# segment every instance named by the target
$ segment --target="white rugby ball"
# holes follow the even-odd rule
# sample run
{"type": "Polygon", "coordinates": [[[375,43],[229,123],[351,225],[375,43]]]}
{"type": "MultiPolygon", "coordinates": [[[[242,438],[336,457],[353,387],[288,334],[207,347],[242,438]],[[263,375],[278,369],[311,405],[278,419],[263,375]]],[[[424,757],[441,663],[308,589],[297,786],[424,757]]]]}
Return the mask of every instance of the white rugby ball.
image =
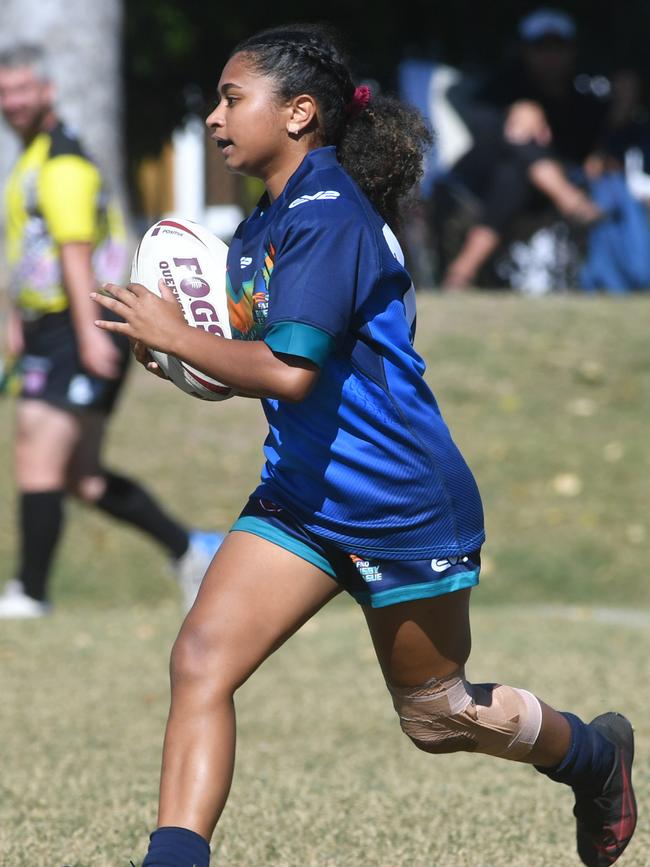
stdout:
{"type": "MultiPolygon", "coordinates": [[[[204,227],[190,220],[175,217],[160,220],[148,229],[140,242],[133,259],[130,281],[142,285],[160,297],[159,281],[162,279],[174,294],[189,325],[222,337],[231,338],[226,289],[226,273],[227,245],[204,227]]],[[[183,391],[206,400],[224,400],[233,396],[235,391],[175,357],[156,350],[150,350],[151,355],[171,381],[183,391]]]]}

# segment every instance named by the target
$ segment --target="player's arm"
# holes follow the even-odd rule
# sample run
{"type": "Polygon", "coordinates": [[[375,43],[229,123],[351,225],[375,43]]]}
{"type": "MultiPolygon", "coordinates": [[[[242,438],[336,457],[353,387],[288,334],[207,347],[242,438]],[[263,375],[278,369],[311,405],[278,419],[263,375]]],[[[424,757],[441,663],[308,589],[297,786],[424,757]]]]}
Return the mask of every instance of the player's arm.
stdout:
{"type": "Polygon", "coordinates": [[[85,370],[95,376],[111,379],[119,376],[119,352],[109,337],[96,329],[94,325],[99,309],[90,296],[91,291],[97,286],[92,266],[92,244],[84,242],[71,242],[60,245],[60,258],[64,285],[68,296],[72,320],[78,346],[81,363],[85,370]]]}
{"type": "Polygon", "coordinates": [[[274,398],[295,403],[307,396],[318,378],[320,368],[310,360],[296,355],[275,352],[263,341],[240,341],[227,339],[188,326],[170,289],[161,287],[163,294],[162,299],[139,284],[130,284],[128,289],[112,285],[107,287],[111,297],[94,293],[92,297],[102,306],[118,314],[126,322],[97,321],[96,325],[102,330],[120,333],[151,348],[177,357],[246,396],[274,398]]]}
{"type": "Polygon", "coordinates": [[[187,327],[179,334],[178,349],[173,353],[210,376],[236,389],[240,395],[256,398],[273,398],[288,402],[299,402],[309,395],[319,376],[319,367],[313,362],[300,356],[274,352],[264,341],[239,341],[216,337],[217,347],[211,341],[214,335],[187,327]]]}
{"type": "Polygon", "coordinates": [[[101,186],[101,177],[96,166],[81,156],[71,153],[58,155],[49,160],[42,170],[39,182],[40,206],[52,237],[58,244],[64,288],[68,296],[72,320],[82,365],[89,374],[106,378],[115,378],[119,372],[119,353],[109,337],[93,327],[99,309],[88,295],[97,286],[92,266],[92,253],[97,234],[97,202],[101,186]]]}
{"type": "Polygon", "coordinates": [[[5,336],[5,344],[4,351],[9,358],[15,358],[21,355],[24,349],[24,334],[22,320],[19,311],[11,304],[7,312],[7,324],[5,336]]]}
{"type": "MultiPolygon", "coordinates": [[[[121,332],[153,349],[173,355],[241,393],[295,402],[306,398],[318,379],[320,367],[349,326],[354,295],[368,289],[363,280],[357,280],[358,263],[369,263],[368,274],[374,274],[377,267],[376,241],[358,211],[346,205],[340,209],[334,208],[290,218],[278,234],[272,281],[272,302],[263,341],[242,341],[225,339],[188,326],[170,289],[160,282],[162,298],[137,284],[130,284],[128,289],[109,285],[108,290],[115,298],[96,297],[101,304],[124,318],[125,324],[98,321],[99,328],[121,332]]],[[[363,278],[372,286],[372,276],[363,278]]]]}

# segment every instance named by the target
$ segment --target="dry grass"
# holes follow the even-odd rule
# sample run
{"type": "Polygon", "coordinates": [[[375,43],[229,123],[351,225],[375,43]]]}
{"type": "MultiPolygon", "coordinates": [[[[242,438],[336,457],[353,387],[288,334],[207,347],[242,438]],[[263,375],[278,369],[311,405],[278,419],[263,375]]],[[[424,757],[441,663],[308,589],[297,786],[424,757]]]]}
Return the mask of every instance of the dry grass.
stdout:
{"type": "MultiPolygon", "coordinates": [[[[640,299],[430,297],[421,297],[418,344],[429,360],[428,376],[449,423],[476,474],[484,496],[489,532],[483,583],[476,597],[470,678],[502,680],[531,688],[552,703],[588,717],[612,706],[634,719],[639,743],[636,780],[642,808],[650,795],[647,617],[609,625],[589,616],[594,606],[623,606],[643,614],[650,609],[650,592],[644,569],[648,534],[648,407],[650,403],[650,358],[647,351],[647,301],[640,299]],[[545,604],[578,604],[582,620],[540,607],[545,604]]],[[[356,605],[342,598],[331,605],[263,667],[239,695],[239,758],[234,789],[215,842],[220,864],[361,867],[543,867],[575,864],[570,794],[526,768],[469,756],[431,758],[415,751],[399,732],[356,605]]],[[[163,557],[144,539],[92,513],[73,507],[54,577],[55,615],[40,623],[4,623],[0,629],[0,744],[0,863],[9,867],[125,867],[141,858],[155,815],[159,754],[168,697],[167,656],[180,619],[175,590],[163,557]]],[[[137,370],[111,431],[110,463],[140,476],[192,525],[228,527],[258,476],[264,425],[257,405],[242,400],[215,406],[193,401],[137,370]]],[[[0,474],[0,559],[9,578],[13,547],[11,479],[0,474]]],[[[650,832],[644,821],[621,867],[642,867],[648,863],[650,832]]],[[[10,403],[0,402],[0,449],[9,452],[10,403]]]]}
{"type": "MultiPolygon", "coordinates": [[[[361,617],[353,602],[341,598],[323,612],[262,668],[238,696],[239,755],[233,792],[214,843],[217,863],[239,867],[325,865],[345,867],[537,867],[575,865],[570,792],[543,779],[530,768],[469,755],[433,757],[417,752],[400,733],[372,653],[361,617]]],[[[46,622],[4,626],[0,641],[3,759],[0,804],[0,857],[8,867],[128,867],[129,857],[138,864],[154,821],[160,745],[167,705],[166,660],[179,615],[171,603],[154,607],[78,612],[61,610],[46,622]]],[[[588,718],[608,707],[616,707],[634,719],[638,737],[637,792],[642,806],[650,797],[650,729],[644,685],[650,677],[646,636],[636,628],[601,626],[540,615],[535,609],[481,608],[474,613],[474,652],[469,675],[475,679],[499,679],[526,686],[560,707],[573,709],[588,718]]],[[[621,864],[645,867],[650,844],[650,830],[645,822],[621,864]]]]}

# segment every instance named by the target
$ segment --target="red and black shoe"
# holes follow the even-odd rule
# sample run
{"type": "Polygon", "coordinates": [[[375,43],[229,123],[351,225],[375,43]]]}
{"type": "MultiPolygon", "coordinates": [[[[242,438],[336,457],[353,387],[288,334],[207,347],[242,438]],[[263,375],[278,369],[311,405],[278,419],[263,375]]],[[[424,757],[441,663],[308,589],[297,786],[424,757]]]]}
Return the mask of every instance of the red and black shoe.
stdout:
{"type": "Polygon", "coordinates": [[[616,756],[613,768],[602,790],[598,795],[580,790],[574,790],[576,799],[574,814],[577,820],[577,849],[582,862],[589,867],[608,867],[617,861],[632,838],[636,825],[637,811],[631,776],[634,753],[634,736],[631,724],[623,715],[613,712],[607,712],[596,717],[590,724],[616,747],[616,756]]]}

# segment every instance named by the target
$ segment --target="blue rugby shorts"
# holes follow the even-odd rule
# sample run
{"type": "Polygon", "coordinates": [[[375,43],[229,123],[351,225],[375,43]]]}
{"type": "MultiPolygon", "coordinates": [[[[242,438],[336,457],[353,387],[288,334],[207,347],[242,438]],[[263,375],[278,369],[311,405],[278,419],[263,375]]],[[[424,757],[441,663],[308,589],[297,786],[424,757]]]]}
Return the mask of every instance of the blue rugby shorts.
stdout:
{"type": "Polygon", "coordinates": [[[461,555],[413,560],[396,560],[381,558],[371,558],[344,551],[329,541],[316,536],[304,528],[288,511],[269,500],[255,496],[250,499],[231,529],[251,533],[274,543],[318,567],[335,580],[360,604],[377,608],[408,601],[434,597],[478,585],[480,570],[480,550],[461,555]]]}

